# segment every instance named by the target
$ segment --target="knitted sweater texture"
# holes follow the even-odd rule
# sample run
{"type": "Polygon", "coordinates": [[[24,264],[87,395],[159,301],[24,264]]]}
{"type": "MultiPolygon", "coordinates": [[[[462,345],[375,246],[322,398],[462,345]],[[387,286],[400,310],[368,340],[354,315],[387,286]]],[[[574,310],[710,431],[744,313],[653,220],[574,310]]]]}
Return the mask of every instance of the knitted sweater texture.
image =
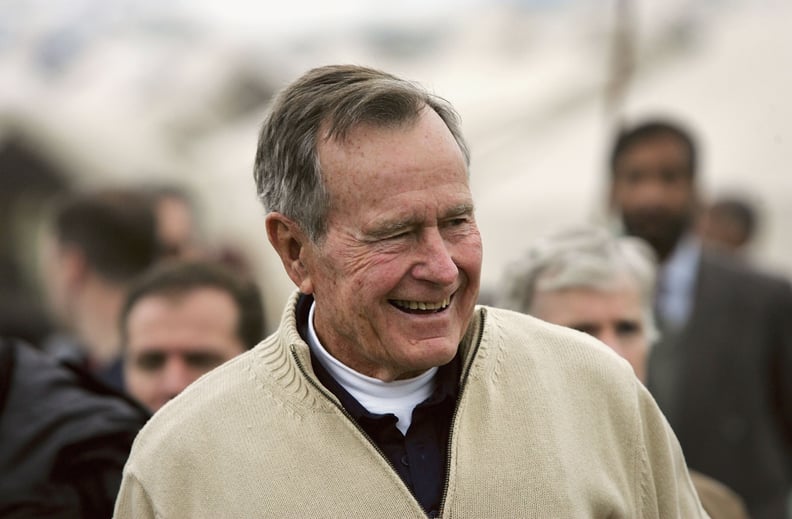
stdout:
{"type": "MultiPolygon", "coordinates": [[[[462,385],[451,432],[450,456],[442,516],[449,518],[525,517],[548,518],[706,518],[691,484],[678,443],[658,407],[624,360],[586,335],[508,311],[480,306],[460,346],[463,356],[462,385]]],[[[388,462],[313,375],[308,347],[297,332],[294,310],[297,294],[288,303],[279,330],[254,348],[201,378],[157,413],[138,436],[125,470],[115,513],[116,518],[423,517],[422,508],[388,462]]]]}

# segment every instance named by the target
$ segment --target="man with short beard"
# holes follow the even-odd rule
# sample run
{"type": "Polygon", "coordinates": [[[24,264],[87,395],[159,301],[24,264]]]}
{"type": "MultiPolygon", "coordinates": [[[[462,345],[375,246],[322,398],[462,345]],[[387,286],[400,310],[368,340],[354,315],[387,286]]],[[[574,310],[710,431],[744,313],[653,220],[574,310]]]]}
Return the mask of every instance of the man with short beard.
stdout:
{"type": "Polygon", "coordinates": [[[692,231],[699,197],[696,181],[697,154],[694,140],[686,130],[672,122],[652,120],[620,131],[612,149],[610,199],[612,214],[617,215],[625,233],[648,240],[661,262],[655,305],[662,337],[650,356],[648,385],[678,436],[689,466],[729,485],[744,497],[753,518],[786,518],[787,499],[792,483],[792,292],[788,281],[750,270],[746,266],[703,247],[692,231]]]}

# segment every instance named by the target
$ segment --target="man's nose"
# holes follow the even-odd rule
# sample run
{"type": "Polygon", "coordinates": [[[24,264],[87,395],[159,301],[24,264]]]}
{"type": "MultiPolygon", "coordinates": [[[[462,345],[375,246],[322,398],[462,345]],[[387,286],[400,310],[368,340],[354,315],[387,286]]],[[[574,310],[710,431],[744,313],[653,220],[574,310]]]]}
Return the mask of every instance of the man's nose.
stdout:
{"type": "Polygon", "coordinates": [[[640,181],[635,190],[635,198],[640,201],[645,205],[654,206],[661,205],[665,202],[668,195],[666,187],[660,177],[660,173],[658,172],[652,174],[648,174],[640,181]]]}
{"type": "Polygon", "coordinates": [[[604,326],[599,332],[596,336],[597,338],[619,354],[621,356],[623,350],[621,342],[617,333],[612,327],[604,326]]]}
{"type": "Polygon", "coordinates": [[[181,356],[172,356],[169,357],[163,370],[162,386],[163,392],[167,394],[169,398],[173,398],[185,389],[195,378],[188,365],[181,356]]]}
{"type": "Polygon", "coordinates": [[[440,285],[450,285],[456,281],[459,272],[449,245],[437,227],[430,227],[425,229],[421,236],[418,246],[419,255],[417,263],[413,268],[412,274],[417,279],[425,280],[440,285]]]}

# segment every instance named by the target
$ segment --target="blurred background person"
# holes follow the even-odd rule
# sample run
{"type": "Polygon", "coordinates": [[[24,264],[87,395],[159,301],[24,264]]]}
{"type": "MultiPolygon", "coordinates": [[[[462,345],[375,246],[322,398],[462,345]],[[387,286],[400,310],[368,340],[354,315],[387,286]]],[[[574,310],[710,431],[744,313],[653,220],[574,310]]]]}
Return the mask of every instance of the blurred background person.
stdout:
{"type": "Polygon", "coordinates": [[[131,189],[105,189],[66,195],[57,204],[42,239],[41,256],[43,283],[50,309],[60,329],[43,343],[43,349],[61,360],[66,360],[80,365],[117,389],[124,387],[120,375],[120,344],[117,324],[120,310],[129,283],[158,261],[160,252],[154,213],[148,200],[141,192],[131,189]]]}
{"type": "Polygon", "coordinates": [[[150,197],[153,205],[157,223],[157,233],[163,260],[204,260],[222,265],[240,274],[251,278],[255,278],[255,268],[245,249],[232,240],[217,237],[210,241],[205,239],[201,223],[201,211],[198,201],[187,187],[175,184],[157,184],[145,187],[145,191],[150,197]]]}
{"type": "Polygon", "coordinates": [[[742,257],[746,256],[759,231],[760,220],[758,207],[755,203],[746,197],[737,195],[730,195],[717,198],[704,207],[699,218],[698,232],[704,245],[717,248],[726,252],[732,252],[742,257]]]}
{"type": "Polygon", "coordinates": [[[149,416],[144,409],[122,395],[97,382],[83,371],[74,369],[22,342],[0,337],[0,518],[50,518],[54,519],[77,518],[94,519],[111,517],[114,503],[120,484],[122,471],[134,438],[149,416]]]}
{"type": "Polygon", "coordinates": [[[201,254],[201,244],[197,209],[193,197],[186,188],[174,184],[150,186],[146,190],[152,201],[156,219],[157,236],[161,245],[162,257],[167,258],[194,258],[201,254]]]}
{"type": "Polygon", "coordinates": [[[160,264],[144,275],[132,286],[124,303],[120,319],[120,325],[123,349],[125,383],[128,393],[152,411],[156,411],[203,374],[235,356],[255,346],[265,336],[264,311],[259,288],[251,281],[220,265],[205,261],[176,261],[160,264]]]}
{"type": "Polygon", "coordinates": [[[655,308],[662,336],[651,352],[647,379],[649,388],[677,434],[690,467],[722,481],[742,496],[754,519],[787,517],[786,504],[792,484],[792,303],[792,289],[788,281],[749,269],[744,263],[704,247],[694,232],[694,222],[701,197],[697,184],[697,149],[691,134],[679,124],[662,120],[649,120],[622,129],[612,143],[610,163],[610,203],[613,214],[625,233],[645,239],[652,247],[660,262],[655,308]]]}
{"type": "Polygon", "coordinates": [[[0,335],[19,338],[29,343],[39,345],[54,330],[54,324],[49,316],[42,298],[36,289],[37,280],[34,257],[36,235],[33,229],[40,225],[42,212],[53,196],[69,191],[71,187],[58,163],[47,158],[39,142],[31,136],[19,131],[2,131],[2,122],[0,122],[0,223],[0,307],[0,335]]]}
{"type": "MultiPolygon", "coordinates": [[[[651,345],[658,337],[653,315],[655,265],[654,254],[643,240],[630,237],[614,237],[605,229],[593,227],[575,227],[550,234],[534,242],[523,257],[512,265],[504,277],[497,304],[502,307],[529,314],[552,323],[572,328],[596,337],[628,361],[641,381],[646,383],[646,368],[651,345]]],[[[740,497],[724,485],[695,471],[691,471],[691,478],[707,513],[714,519],[746,519],[747,515],[740,497]]]]}

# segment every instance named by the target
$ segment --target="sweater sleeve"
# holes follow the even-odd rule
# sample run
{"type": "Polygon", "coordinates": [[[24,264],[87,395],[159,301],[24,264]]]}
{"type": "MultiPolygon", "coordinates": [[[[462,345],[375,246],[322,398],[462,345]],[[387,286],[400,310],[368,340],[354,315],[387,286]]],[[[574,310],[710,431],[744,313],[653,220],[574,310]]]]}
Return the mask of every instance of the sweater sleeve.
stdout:
{"type": "Polygon", "coordinates": [[[634,490],[639,500],[635,509],[641,510],[641,518],[665,519],[670,518],[708,518],[694,488],[678,441],[670,426],[652,397],[643,385],[636,379],[639,419],[636,443],[636,476],[634,480],[639,487],[634,490]]]}
{"type": "Polygon", "coordinates": [[[156,512],[147,491],[139,480],[128,469],[125,470],[120,489],[115,505],[114,519],[153,519],[161,517],[156,512]]]}

